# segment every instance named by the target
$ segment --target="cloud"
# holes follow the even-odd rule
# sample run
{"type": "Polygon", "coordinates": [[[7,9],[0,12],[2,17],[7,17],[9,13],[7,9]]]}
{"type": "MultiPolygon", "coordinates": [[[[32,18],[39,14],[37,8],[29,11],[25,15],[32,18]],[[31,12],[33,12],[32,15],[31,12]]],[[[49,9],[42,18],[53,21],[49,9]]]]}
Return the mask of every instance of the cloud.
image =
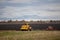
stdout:
{"type": "Polygon", "coordinates": [[[7,2],[16,3],[26,3],[27,1],[27,3],[30,2],[35,1],[33,0],[11,0],[7,2]]]}
{"type": "Polygon", "coordinates": [[[23,15],[32,15],[36,14],[34,10],[30,7],[8,7],[10,6],[6,7],[0,11],[3,12],[0,16],[0,17],[5,18],[14,18],[21,17],[23,15]]]}
{"type": "Polygon", "coordinates": [[[3,2],[8,0],[0,0],[0,2],[3,2]]]}
{"type": "Polygon", "coordinates": [[[60,3],[60,0],[0,0],[0,2],[6,2],[17,3],[31,3],[35,2],[42,3],[60,3]]]}
{"type": "Polygon", "coordinates": [[[1,0],[2,2],[0,5],[0,19],[41,19],[39,18],[44,19],[60,19],[60,3],[58,3],[58,0],[56,4],[56,0],[1,0]],[[3,3],[3,1],[4,1],[4,2],[3,3]],[[49,4],[49,2],[50,2],[50,3],[49,4]],[[52,3],[51,4],[51,2],[52,2],[52,3]],[[45,5],[45,3],[46,3],[46,4],[45,5]]]}
{"type": "Polygon", "coordinates": [[[0,16],[3,18],[14,18],[15,16],[15,18],[19,16],[21,16],[19,12],[19,9],[18,9],[14,7],[8,7],[4,8],[2,12],[4,12],[3,15],[0,16]],[[16,9],[17,9],[17,10],[16,11],[16,9]]]}
{"type": "Polygon", "coordinates": [[[56,2],[54,3],[59,2],[60,2],[60,0],[9,0],[9,2],[17,3],[21,3],[32,2],[44,2],[42,3],[46,2],[44,3],[49,2],[49,3],[56,2]]]}
{"type": "MultiPolygon", "coordinates": [[[[12,18],[13,19],[13,18],[20,18],[20,19],[23,19],[23,17],[24,17],[24,19],[28,19],[26,17],[30,17],[34,19],[34,17],[37,19],[38,17],[37,16],[38,16],[43,19],[43,18],[48,18],[49,19],[49,17],[55,18],[54,17],[60,16],[60,11],[58,12],[57,11],[53,11],[53,12],[49,11],[45,9],[44,10],[41,10],[42,8],[44,8],[44,7],[39,7],[39,6],[34,7],[34,6],[27,6],[27,7],[10,7],[10,6],[7,6],[6,8],[2,9],[2,11],[3,13],[0,15],[0,18],[12,18]],[[34,17],[31,17],[32,14],[34,17]],[[24,16],[25,14],[26,16],[24,16]],[[36,15],[36,17],[34,15],[36,15]],[[40,9],[39,8],[40,8],[40,9]],[[29,15],[30,15],[30,16],[29,15]]],[[[46,9],[47,7],[45,7],[46,9]]]]}
{"type": "Polygon", "coordinates": [[[57,4],[57,5],[60,4],[60,1],[57,0],[57,1],[55,0],[52,1],[51,0],[1,0],[2,2],[0,2],[0,6],[14,6],[14,7],[24,7],[24,6],[39,6],[39,5],[50,5],[51,4],[52,5],[53,4],[54,5],[54,4],[57,4]],[[57,3],[55,3],[56,1],[57,3]],[[58,1],[58,2],[57,1],[58,1]]]}

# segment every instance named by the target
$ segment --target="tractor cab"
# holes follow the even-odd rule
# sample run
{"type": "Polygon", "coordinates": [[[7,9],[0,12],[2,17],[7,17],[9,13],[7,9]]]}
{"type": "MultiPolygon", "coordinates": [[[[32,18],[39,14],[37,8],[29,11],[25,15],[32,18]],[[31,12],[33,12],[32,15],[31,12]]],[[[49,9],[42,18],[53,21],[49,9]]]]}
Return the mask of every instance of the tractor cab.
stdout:
{"type": "Polygon", "coordinates": [[[31,28],[29,24],[27,23],[25,24],[23,24],[20,29],[22,31],[29,31],[27,30],[31,31],[31,28]]]}

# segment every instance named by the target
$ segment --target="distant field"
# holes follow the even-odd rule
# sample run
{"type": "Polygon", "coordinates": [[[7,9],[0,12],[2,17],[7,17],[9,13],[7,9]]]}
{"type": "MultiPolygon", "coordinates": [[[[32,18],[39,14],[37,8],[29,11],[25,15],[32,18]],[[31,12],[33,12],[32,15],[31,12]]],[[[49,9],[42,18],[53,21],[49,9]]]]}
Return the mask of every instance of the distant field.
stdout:
{"type": "Polygon", "coordinates": [[[60,40],[60,31],[0,31],[0,40],[60,40]]]}

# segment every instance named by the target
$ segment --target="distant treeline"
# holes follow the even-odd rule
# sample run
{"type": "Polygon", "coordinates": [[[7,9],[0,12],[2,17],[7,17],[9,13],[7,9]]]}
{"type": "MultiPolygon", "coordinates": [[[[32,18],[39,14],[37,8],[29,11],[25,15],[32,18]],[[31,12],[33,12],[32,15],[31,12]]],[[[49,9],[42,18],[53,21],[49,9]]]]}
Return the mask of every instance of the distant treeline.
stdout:
{"type": "Polygon", "coordinates": [[[60,24],[60,20],[48,20],[44,21],[40,20],[34,21],[33,20],[29,21],[22,20],[20,21],[16,20],[16,21],[9,20],[7,21],[0,21],[0,24],[3,23],[1,24],[8,23],[6,24],[13,23],[17,24],[15,23],[19,24],[23,23],[21,24],[25,23],[36,24],[60,24]]]}

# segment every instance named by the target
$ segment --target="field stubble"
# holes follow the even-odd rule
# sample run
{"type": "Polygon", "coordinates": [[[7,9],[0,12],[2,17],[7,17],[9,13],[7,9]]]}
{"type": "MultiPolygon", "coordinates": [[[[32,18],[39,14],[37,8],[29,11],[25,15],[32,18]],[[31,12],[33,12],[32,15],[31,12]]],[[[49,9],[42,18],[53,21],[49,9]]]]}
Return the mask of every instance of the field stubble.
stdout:
{"type": "Polygon", "coordinates": [[[0,40],[60,40],[60,31],[0,31],[0,40]]]}

